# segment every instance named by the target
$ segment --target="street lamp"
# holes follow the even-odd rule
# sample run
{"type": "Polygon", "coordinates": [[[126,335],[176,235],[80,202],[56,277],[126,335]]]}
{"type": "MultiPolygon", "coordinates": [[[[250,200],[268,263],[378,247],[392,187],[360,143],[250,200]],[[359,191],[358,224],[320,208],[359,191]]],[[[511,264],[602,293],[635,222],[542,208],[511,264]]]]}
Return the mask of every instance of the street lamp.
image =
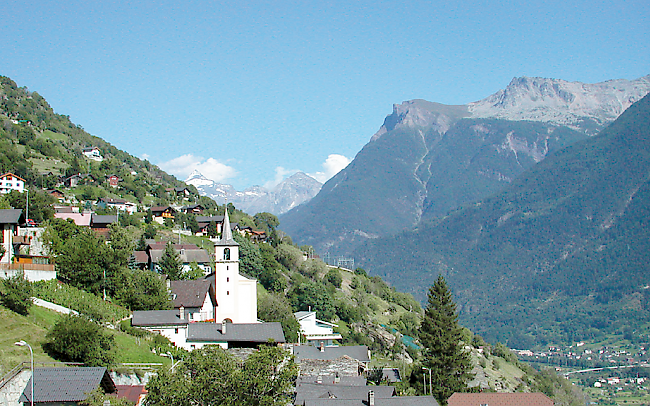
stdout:
{"type": "MultiPolygon", "coordinates": [[[[171,352],[166,352],[168,353],[161,353],[160,356],[167,357],[171,359],[171,373],[174,373],[174,365],[175,367],[173,355],[172,356],[171,352]]],[[[180,362],[180,361],[181,360],[177,361],[180,362]]]]}
{"type": "MultiPolygon", "coordinates": [[[[432,377],[431,368],[422,367],[423,370],[428,370],[429,372],[429,393],[432,397],[432,377]]],[[[423,378],[426,379],[426,374],[424,374],[423,378]]],[[[425,384],[425,395],[426,393],[426,382],[425,384]]]]}
{"type": "Polygon", "coordinates": [[[32,376],[31,383],[31,398],[30,400],[31,406],[35,405],[34,404],[34,395],[35,397],[34,388],[34,383],[35,377],[34,364],[33,351],[31,346],[23,340],[17,342],[15,342],[15,345],[20,346],[26,346],[28,347],[30,351],[31,365],[32,376]]]}

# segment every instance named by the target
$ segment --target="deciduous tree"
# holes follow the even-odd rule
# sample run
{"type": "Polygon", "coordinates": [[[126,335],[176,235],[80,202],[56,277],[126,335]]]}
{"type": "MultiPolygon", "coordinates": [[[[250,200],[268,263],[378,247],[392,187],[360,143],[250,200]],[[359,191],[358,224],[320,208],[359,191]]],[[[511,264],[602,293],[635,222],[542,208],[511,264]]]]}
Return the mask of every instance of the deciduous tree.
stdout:
{"type": "Polygon", "coordinates": [[[24,276],[23,272],[19,272],[13,276],[3,280],[0,279],[0,303],[4,306],[15,312],[26,316],[32,304],[31,295],[32,297],[32,285],[24,276]]]}

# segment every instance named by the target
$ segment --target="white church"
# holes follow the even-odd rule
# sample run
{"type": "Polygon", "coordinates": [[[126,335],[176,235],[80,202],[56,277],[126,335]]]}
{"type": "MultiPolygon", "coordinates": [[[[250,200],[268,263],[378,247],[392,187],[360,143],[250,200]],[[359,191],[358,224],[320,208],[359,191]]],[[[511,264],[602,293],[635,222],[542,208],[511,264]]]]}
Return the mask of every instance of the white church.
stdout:
{"type": "Polygon", "coordinates": [[[172,281],[170,287],[175,310],[134,311],[131,325],[164,335],[177,346],[190,350],[208,345],[219,345],[224,348],[239,347],[255,347],[270,340],[280,343],[285,342],[281,324],[276,322],[262,323],[257,320],[257,280],[245,277],[239,273],[239,245],[233,238],[228,214],[226,209],[221,237],[215,241],[215,271],[199,281],[172,281]]]}

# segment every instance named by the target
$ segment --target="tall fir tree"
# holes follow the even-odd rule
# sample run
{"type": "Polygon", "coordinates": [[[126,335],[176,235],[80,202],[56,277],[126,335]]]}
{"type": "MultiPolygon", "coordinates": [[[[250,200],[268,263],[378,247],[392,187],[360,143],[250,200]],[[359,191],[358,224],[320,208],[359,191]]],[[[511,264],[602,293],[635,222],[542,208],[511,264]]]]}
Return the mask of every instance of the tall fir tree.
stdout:
{"type": "Polygon", "coordinates": [[[159,264],[162,273],[167,275],[170,280],[178,280],[182,278],[182,273],[183,265],[179,255],[174,248],[173,244],[170,242],[168,242],[162,255],[159,264]]]}
{"type": "Polygon", "coordinates": [[[446,405],[449,397],[456,392],[462,392],[466,390],[467,384],[473,377],[470,353],[465,350],[462,340],[462,328],[458,323],[458,316],[453,298],[444,278],[439,276],[434,285],[430,287],[428,294],[428,302],[420,332],[420,341],[424,347],[423,356],[423,366],[431,371],[432,388],[433,394],[441,405],[446,405]]]}

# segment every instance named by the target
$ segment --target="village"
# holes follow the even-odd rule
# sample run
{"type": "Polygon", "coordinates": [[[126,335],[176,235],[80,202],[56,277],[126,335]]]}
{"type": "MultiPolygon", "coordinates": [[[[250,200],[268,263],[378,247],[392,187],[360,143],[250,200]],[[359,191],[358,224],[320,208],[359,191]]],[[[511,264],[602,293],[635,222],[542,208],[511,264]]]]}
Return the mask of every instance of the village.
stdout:
{"type": "MultiPolygon", "coordinates": [[[[395,385],[402,381],[400,370],[393,367],[371,368],[373,353],[367,345],[340,345],[343,336],[337,332],[338,324],[318,319],[318,313],[310,309],[293,313],[300,329],[296,343],[287,341],[280,322],[264,322],[258,319],[258,281],[241,273],[239,245],[233,235],[239,235],[257,244],[265,244],[268,237],[265,232],[231,223],[227,209],[222,216],[203,216],[204,207],[194,204],[141,208],[157,225],[169,224],[177,213],[192,214],[199,227],[194,234],[185,227],[172,230],[179,240],[164,242],[146,239],[144,250],[134,251],[130,260],[131,266],[159,273],[161,261],[167,248],[172,247],[182,264],[183,273],[196,269],[202,274],[193,280],[165,280],[171,306],[169,310],[133,310],[130,320],[131,326],[166,338],[175,347],[188,351],[196,351],[216,346],[244,358],[272,343],[293,356],[299,371],[292,398],[295,405],[339,404],[394,405],[438,405],[432,394],[403,396],[395,385]],[[194,244],[181,242],[180,235],[218,236],[212,240],[212,253],[194,244]]],[[[85,367],[73,364],[56,364],[44,368],[31,366],[29,362],[22,362],[0,380],[0,396],[4,405],[32,404],[54,404],[61,401],[76,403],[84,400],[88,395],[85,389],[101,387],[104,392],[120,397],[127,397],[136,404],[145,403],[147,379],[126,379],[105,368],[85,367]]],[[[42,240],[44,229],[30,220],[23,209],[1,209],[0,213],[3,253],[0,266],[0,277],[5,279],[21,275],[31,282],[57,280],[57,269],[42,240]]],[[[110,243],[111,225],[119,222],[120,213],[131,214],[136,210],[136,205],[118,198],[103,198],[93,202],[73,202],[65,199],[61,192],[47,191],[59,202],[53,205],[55,218],[92,230],[110,243]],[[99,214],[79,207],[96,207],[116,214],[99,214]]],[[[498,393],[484,394],[456,393],[449,400],[449,405],[462,405],[488,398],[492,405],[502,401],[534,402],[529,404],[552,405],[552,401],[541,393],[498,393]]],[[[12,173],[0,176],[3,194],[14,190],[22,194],[26,189],[25,181],[12,173]]],[[[65,313],[73,310],[39,299],[34,299],[34,304],[65,313]]],[[[190,191],[184,188],[169,190],[181,202],[186,201],[190,191]]],[[[171,370],[181,361],[174,362],[172,352],[159,354],[172,359],[171,370]]],[[[26,341],[17,341],[16,346],[30,346],[26,341]]],[[[114,179],[110,177],[105,180],[112,188],[114,179]]],[[[431,394],[433,382],[426,380],[431,394]]]]}

